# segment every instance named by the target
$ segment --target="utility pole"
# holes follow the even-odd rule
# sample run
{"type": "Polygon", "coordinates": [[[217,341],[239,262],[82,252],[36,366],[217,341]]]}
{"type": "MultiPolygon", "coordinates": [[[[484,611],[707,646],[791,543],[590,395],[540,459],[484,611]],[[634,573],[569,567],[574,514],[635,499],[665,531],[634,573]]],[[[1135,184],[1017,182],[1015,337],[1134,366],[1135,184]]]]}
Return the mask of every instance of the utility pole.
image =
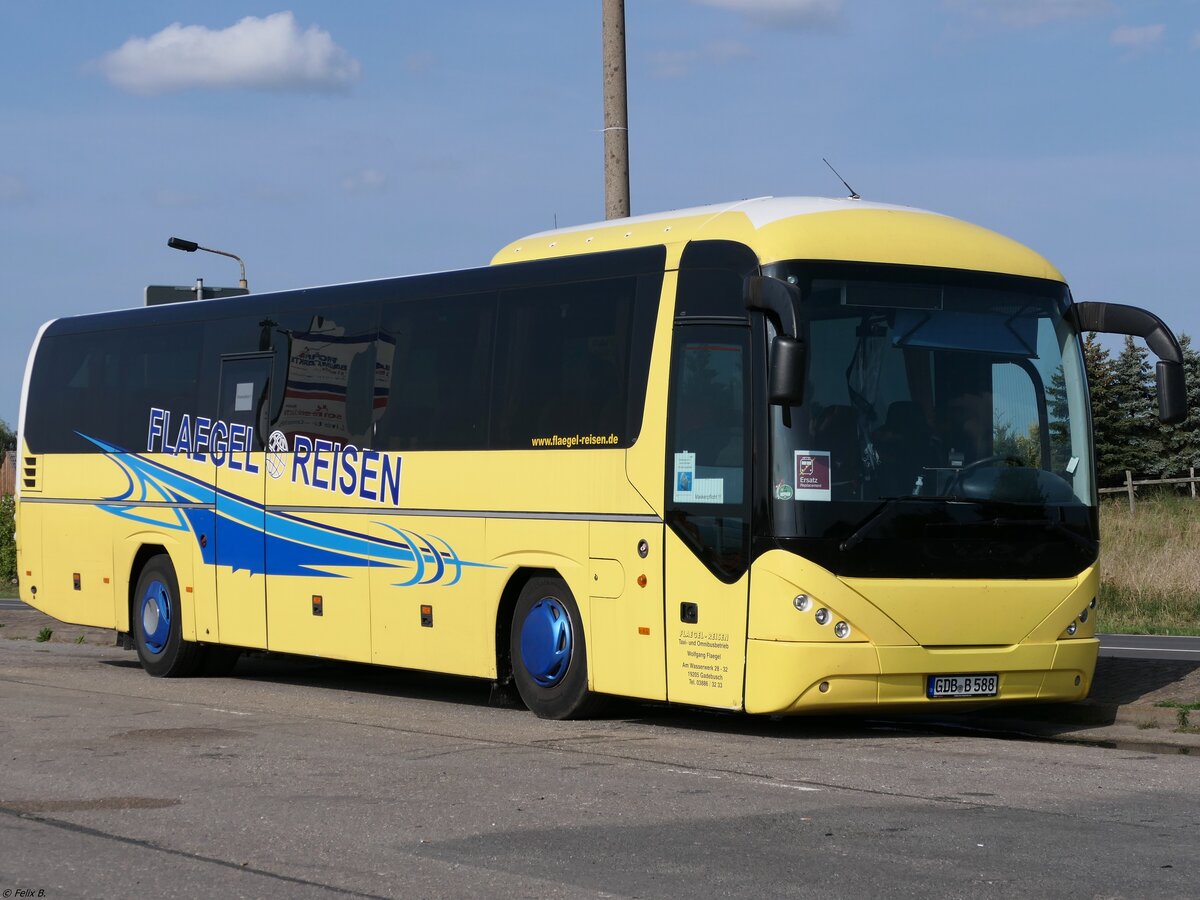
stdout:
{"type": "Polygon", "coordinates": [[[602,0],[604,108],[605,202],[607,219],[626,217],[630,215],[625,31],[624,0],[602,0]]]}

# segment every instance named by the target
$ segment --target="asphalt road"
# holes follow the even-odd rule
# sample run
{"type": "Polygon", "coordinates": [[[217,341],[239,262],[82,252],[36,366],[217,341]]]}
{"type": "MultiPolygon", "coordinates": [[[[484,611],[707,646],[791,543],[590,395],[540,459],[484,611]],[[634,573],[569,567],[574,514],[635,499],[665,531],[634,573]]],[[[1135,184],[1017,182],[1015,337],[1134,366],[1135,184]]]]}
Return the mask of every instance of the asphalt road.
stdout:
{"type": "Polygon", "coordinates": [[[0,889],[46,890],[45,897],[150,895],[168,897],[323,896],[444,897],[1094,897],[1194,897],[1199,870],[1200,760],[1189,756],[943,734],[854,720],[763,720],[629,704],[594,722],[544,722],[523,711],[488,707],[486,686],[474,682],[285,659],[249,660],[229,679],[155,680],[143,674],[127,652],[83,645],[0,641],[0,848],[0,889]]]}
{"type": "Polygon", "coordinates": [[[1109,634],[1100,636],[1101,642],[1101,655],[1133,658],[1190,661],[1200,662],[1200,637],[1179,637],[1144,635],[1109,634]]]}

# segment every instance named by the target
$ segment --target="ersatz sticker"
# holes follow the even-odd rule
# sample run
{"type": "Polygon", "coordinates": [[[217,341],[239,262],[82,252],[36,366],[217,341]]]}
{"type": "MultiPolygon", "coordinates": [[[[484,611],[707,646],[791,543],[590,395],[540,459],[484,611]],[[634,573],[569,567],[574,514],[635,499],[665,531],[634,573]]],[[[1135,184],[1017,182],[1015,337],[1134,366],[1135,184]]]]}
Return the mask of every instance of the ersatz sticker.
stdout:
{"type": "Polygon", "coordinates": [[[796,450],[795,455],[795,484],[794,499],[799,500],[829,501],[831,497],[831,455],[829,451],[811,450],[796,450]]]}

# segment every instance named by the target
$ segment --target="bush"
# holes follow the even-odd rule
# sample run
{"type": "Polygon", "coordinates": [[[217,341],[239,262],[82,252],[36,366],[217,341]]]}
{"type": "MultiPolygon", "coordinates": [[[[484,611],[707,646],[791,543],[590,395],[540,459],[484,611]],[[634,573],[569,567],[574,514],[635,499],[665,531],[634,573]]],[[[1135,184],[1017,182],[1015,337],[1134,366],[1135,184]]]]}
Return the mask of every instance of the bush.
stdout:
{"type": "Polygon", "coordinates": [[[5,588],[17,583],[17,569],[15,539],[15,502],[13,496],[2,496],[0,500],[0,588],[5,588]]]}

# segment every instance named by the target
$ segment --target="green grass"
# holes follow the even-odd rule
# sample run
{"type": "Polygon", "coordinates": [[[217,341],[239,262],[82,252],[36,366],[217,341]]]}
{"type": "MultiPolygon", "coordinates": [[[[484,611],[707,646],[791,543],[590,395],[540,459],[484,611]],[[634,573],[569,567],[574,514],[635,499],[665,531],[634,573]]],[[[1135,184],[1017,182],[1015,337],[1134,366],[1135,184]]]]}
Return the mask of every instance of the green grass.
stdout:
{"type": "Polygon", "coordinates": [[[1102,632],[1184,635],[1200,635],[1200,566],[1197,559],[1200,548],[1200,500],[1168,495],[1138,499],[1136,513],[1130,514],[1126,499],[1102,501],[1100,516],[1101,544],[1101,576],[1097,628],[1102,632]]]}

